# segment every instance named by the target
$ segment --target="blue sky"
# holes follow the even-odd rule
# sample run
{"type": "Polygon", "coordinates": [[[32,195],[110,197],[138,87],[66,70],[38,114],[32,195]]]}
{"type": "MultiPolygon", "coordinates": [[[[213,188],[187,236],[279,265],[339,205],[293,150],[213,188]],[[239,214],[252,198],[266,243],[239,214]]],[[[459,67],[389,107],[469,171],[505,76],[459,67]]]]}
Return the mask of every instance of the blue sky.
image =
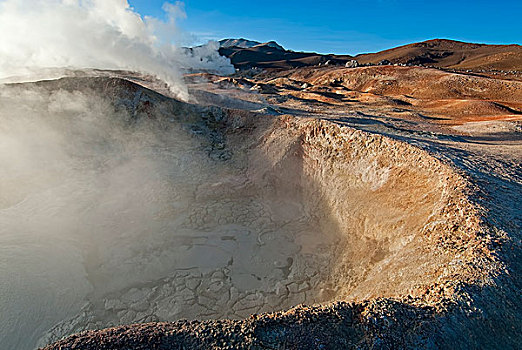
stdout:
{"type": "MultiPolygon", "coordinates": [[[[200,42],[210,39],[234,38],[241,37],[261,41],[275,40],[287,48],[298,51],[314,51],[324,53],[353,54],[367,52],[373,52],[403,44],[435,38],[443,38],[484,43],[522,44],[522,0],[502,0],[494,1],[472,0],[454,1],[386,0],[312,1],[306,0],[252,1],[184,0],[187,19],[180,22],[180,26],[186,31],[194,34],[200,42]]],[[[162,9],[163,0],[129,0],[129,4],[140,14],[160,17],[164,16],[162,9]]]]}

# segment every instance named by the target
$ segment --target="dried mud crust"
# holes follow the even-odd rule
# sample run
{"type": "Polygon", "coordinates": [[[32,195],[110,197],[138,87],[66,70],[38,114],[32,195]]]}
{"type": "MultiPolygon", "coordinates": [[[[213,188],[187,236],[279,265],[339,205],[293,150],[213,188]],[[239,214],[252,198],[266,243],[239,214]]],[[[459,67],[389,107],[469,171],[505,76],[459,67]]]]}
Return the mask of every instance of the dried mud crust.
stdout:
{"type": "MultiPolygon", "coordinates": [[[[258,236],[262,243],[264,229],[274,224],[274,212],[281,223],[299,212],[305,222],[288,222],[295,232],[312,230],[302,237],[294,237],[301,247],[303,269],[298,267],[290,282],[273,286],[275,301],[269,302],[270,288],[262,293],[245,293],[242,309],[248,314],[265,310],[302,304],[287,311],[254,315],[242,320],[177,321],[173,323],[148,323],[80,333],[48,346],[44,349],[205,349],[209,348],[300,349],[390,348],[404,347],[437,348],[470,344],[469,339],[461,339],[460,334],[474,337],[474,344],[495,344],[475,327],[494,322],[506,322],[508,326],[496,332],[513,332],[514,323],[502,318],[502,307],[489,305],[500,299],[495,284],[503,273],[503,266],[495,257],[491,249],[494,238],[490,228],[482,222],[482,209],[468,199],[474,188],[461,173],[433,157],[427,152],[402,142],[324,121],[298,118],[290,116],[270,117],[244,112],[213,109],[203,112],[204,119],[194,118],[198,136],[209,137],[208,155],[239,171],[240,176],[233,177],[218,186],[203,184],[195,198],[205,205],[193,208],[181,227],[198,230],[243,222],[260,229],[258,236]],[[236,198],[238,188],[246,195],[254,188],[264,203],[271,203],[269,211],[258,202],[236,198]],[[330,240],[325,253],[307,241],[330,240]],[[312,279],[307,274],[307,257],[318,265],[311,267],[312,279]],[[313,261],[326,253],[327,260],[313,261]],[[298,209],[290,209],[292,203],[298,203],[298,209]],[[240,213],[231,218],[229,212],[240,213]],[[313,272],[320,265],[320,274],[313,272]]],[[[203,305],[215,304],[233,312],[238,300],[230,305],[233,287],[226,284],[227,272],[218,268],[195,277],[188,274],[163,281],[172,297],[171,309],[162,307],[169,312],[185,302],[193,314],[168,314],[167,318],[201,318],[207,311],[198,309],[199,298],[206,296],[203,305]]],[[[138,288],[129,291],[129,305],[118,306],[119,300],[108,300],[92,309],[102,308],[115,315],[114,323],[132,322],[141,311],[145,322],[159,318],[150,310],[151,302],[160,293],[161,285],[155,285],[149,295],[138,288]]],[[[505,345],[515,344],[516,339],[507,337],[505,345]]],[[[285,270],[284,262],[275,269],[285,270]]],[[[223,312],[215,316],[228,318],[223,312]]],[[[299,266],[294,259],[289,265],[299,266]]]]}

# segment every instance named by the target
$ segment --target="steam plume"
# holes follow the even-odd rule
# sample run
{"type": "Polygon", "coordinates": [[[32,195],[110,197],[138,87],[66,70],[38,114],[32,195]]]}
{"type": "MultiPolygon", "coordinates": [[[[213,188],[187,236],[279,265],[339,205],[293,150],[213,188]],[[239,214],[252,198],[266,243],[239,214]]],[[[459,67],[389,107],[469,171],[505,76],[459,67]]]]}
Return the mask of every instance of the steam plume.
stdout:
{"type": "Polygon", "coordinates": [[[182,34],[176,24],[176,20],[185,16],[183,3],[179,2],[175,4],[166,3],[163,8],[167,16],[165,21],[150,17],[142,17],[131,8],[126,0],[0,0],[0,79],[16,76],[28,76],[41,69],[72,68],[126,69],[155,75],[166,82],[174,94],[183,99],[188,99],[187,90],[182,81],[181,74],[183,70],[192,68],[216,70],[222,73],[232,72],[232,67],[226,59],[218,56],[216,43],[210,43],[196,50],[191,51],[174,46],[182,34]]]}

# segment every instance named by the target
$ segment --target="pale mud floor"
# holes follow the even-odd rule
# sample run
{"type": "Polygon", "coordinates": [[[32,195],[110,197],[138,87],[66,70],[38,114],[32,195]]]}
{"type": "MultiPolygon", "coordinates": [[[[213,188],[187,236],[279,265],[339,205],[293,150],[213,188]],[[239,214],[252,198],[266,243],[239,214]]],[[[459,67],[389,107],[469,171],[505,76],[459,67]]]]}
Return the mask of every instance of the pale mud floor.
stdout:
{"type": "MultiPolygon", "coordinates": [[[[316,95],[297,100],[247,85],[241,87],[225,85],[217,76],[197,75],[188,78],[194,100],[185,105],[118,79],[93,78],[46,84],[24,93],[3,88],[0,97],[3,122],[0,159],[10,167],[1,170],[0,227],[0,266],[2,319],[11,325],[0,330],[0,343],[22,349],[42,346],[79,331],[133,323],[217,319],[246,319],[249,315],[286,310],[298,305],[329,304],[338,301],[361,302],[388,297],[437,308],[442,300],[451,300],[462,280],[472,285],[489,285],[507,264],[491,252],[491,244],[508,236],[519,241],[522,193],[520,126],[516,120],[485,129],[474,124],[458,129],[441,125],[412,112],[412,117],[401,118],[396,107],[351,103],[345,106],[313,101],[316,95]],[[484,228],[482,205],[491,213],[484,220],[498,215],[496,236],[484,228]],[[469,200],[474,185],[490,196],[486,199],[469,200]],[[1,149],[18,149],[16,157],[1,149]]],[[[121,76],[168,95],[161,83],[126,72],[89,74],[121,76]]]]}

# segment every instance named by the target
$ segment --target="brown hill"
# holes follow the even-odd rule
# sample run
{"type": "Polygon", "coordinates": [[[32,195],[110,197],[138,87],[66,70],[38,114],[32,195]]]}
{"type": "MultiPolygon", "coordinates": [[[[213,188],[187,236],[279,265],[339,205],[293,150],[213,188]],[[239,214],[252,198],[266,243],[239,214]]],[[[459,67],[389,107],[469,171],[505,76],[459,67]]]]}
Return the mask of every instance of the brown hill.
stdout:
{"type": "Polygon", "coordinates": [[[427,65],[446,68],[480,70],[522,70],[522,46],[518,45],[498,45],[476,44],[450,40],[440,39],[436,39],[402,46],[375,53],[357,55],[356,60],[362,64],[377,64],[383,61],[388,61],[393,64],[427,65]]]}

